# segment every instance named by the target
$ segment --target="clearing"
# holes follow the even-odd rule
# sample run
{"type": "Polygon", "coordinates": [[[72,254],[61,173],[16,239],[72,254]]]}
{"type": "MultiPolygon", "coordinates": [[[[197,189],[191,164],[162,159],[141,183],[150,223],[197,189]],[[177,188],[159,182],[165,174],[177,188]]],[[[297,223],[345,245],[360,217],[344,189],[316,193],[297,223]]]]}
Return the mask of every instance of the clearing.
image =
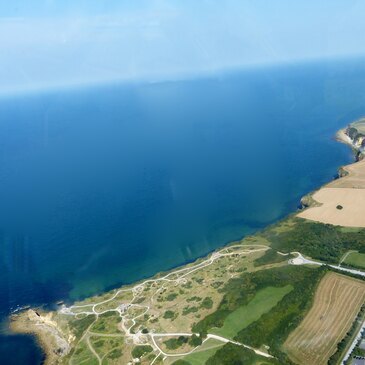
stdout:
{"type": "Polygon", "coordinates": [[[350,264],[348,265],[355,266],[361,268],[365,268],[365,255],[364,253],[352,252],[350,253],[349,253],[343,263],[346,264],[350,264]]]}
{"type": "Polygon", "coordinates": [[[226,317],[223,327],[217,328],[213,328],[211,332],[220,336],[232,339],[243,329],[260,318],[263,314],[268,312],[287,294],[294,288],[290,284],[283,287],[268,287],[260,290],[248,304],[237,309],[226,317]]]}

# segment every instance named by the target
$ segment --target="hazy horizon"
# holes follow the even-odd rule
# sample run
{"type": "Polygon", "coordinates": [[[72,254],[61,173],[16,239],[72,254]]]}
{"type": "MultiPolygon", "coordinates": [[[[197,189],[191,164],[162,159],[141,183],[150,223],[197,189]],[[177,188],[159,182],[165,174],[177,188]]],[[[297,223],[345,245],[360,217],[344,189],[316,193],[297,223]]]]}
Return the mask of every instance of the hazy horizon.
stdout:
{"type": "Polygon", "coordinates": [[[53,0],[19,0],[0,5],[0,45],[2,52],[0,59],[0,94],[4,94],[69,86],[122,81],[161,81],[214,73],[232,69],[312,60],[359,56],[365,55],[365,46],[362,41],[365,25],[361,19],[365,9],[365,2],[337,0],[319,4],[314,1],[294,4],[287,0],[281,0],[274,3],[231,0],[223,3],[216,1],[203,1],[199,2],[175,0],[168,1],[160,0],[126,2],[108,1],[65,1],[61,3],[53,0]]]}

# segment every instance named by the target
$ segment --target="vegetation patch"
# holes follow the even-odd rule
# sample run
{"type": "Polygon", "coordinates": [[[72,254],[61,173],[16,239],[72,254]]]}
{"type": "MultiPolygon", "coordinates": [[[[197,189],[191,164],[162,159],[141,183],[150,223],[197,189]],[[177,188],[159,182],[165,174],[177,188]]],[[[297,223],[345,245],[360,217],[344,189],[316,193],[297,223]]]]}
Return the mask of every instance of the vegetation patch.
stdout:
{"type": "Polygon", "coordinates": [[[115,312],[113,310],[112,312],[108,312],[98,316],[98,320],[92,325],[91,330],[92,332],[108,334],[119,332],[118,327],[119,324],[121,320],[120,316],[115,312]]]}
{"type": "Polygon", "coordinates": [[[165,311],[165,312],[163,316],[163,318],[168,319],[172,319],[172,320],[176,318],[177,316],[178,315],[174,312],[170,310],[169,310],[165,311]]]}
{"type": "Polygon", "coordinates": [[[256,267],[259,266],[276,263],[287,261],[291,258],[291,255],[283,255],[276,253],[278,252],[272,249],[268,249],[262,256],[255,260],[254,264],[256,267]]]}
{"type": "Polygon", "coordinates": [[[193,365],[193,364],[185,360],[180,359],[176,361],[171,365],[193,365]]]}
{"type": "Polygon", "coordinates": [[[186,356],[185,356],[183,360],[188,362],[189,364],[194,365],[200,365],[205,364],[207,360],[213,356],[217,351],[220,348],[224,345],[223,343],[216,340],[209,339],[203,344],[201,348],[198,349],[192,353],[186,356]]]}
{"type": "Polygon", "coordinates": [[[217,350],[213,356],[206,361],[205,365],[255,365],[259,364],[266,365],[281,365],[277,360],[273,359],[264,359],[260,356],[257,355],[252,351],[243,347],[229,343],[217,350]]]}
{"type": "Polygon", "coordinates": [[[108,353],[107,358],[113,360],[120,358],[123,354],[123,352],[119,349],[114,349],[108,353]]]}
{"type": "Polygon", "coordinates": [[[167,349],[171,350],[175,350],[179,348],[188,343],[189,339],[189,338],[184,336],[180,336],[176,338],[171,338],[165,341],[164,342],[165,345],[167,349]]]}
{"type": "MultiPolygon", "coordinates": [[[[327,365],[337,365],[342,358],[349,345],[353,339],[355,334],[359,331],[359,327],[360,327],[364,319],[365,310],[365,306],[363,305],[356,319],[353,323],[350,329],[346,334],[346,335],[337,345],[336,351],[330,358],[327,365]]],[[[356,347],[351,355],[351,357],[346,361],[346,365],[352,363],[353,356],[358,356],[365,357],[365,350],[356,347]]]]}
{"type": "Polygon", "coordinates": [[[210,309],[213,307],[213,302],[212,298],[208,297],[206,297],[201,303],[201,308],[210,309]]]}
{"type": "Polygon", "coordinates": [[[95,316],[93,315],[89,315],[81,319],[76,319],[76,318],[71,321],[70,322],[70,326],[71,330],[76,337],[80,337],[84,332],[95,320],[95,316]]]}
{"type": "Polygon", "coordinates": [[[272,308],[287,294],[294,288],[290,284],[283,287],[267,287],[257,292],[251,301],[246,305],[238,308],[227,316],[221,328],[214,329],[210,332],[228,338],[233,339],[239,332],[258,319],[272,308]]]}
{"type": "Polygon", "coordinates": [[[85,342],[86,341],[83,341],[79,343],[71,357],[71,359],[70,363],[76,364],[80,364],[85,363],[92,365],[98,365],[98,361],[90,350],[85,342]]]}
{"type": "MultiPolygon", "coordinates": [[[[262,235],[268,239],[272,243],[271,247],[278,251],[287,252],[298,251],[305,255],[324,261],[332,263],[337,263],[344,254],[350,250],[356,250],[361,253],[365,253],[365,229],[355,230],[344,230],[339,227],[327,224],[308,221],[300,218],[293,218],[294,224],[284,230],[277,230],[273,227],[269,228],[262,232],[262,235]]],[[[279,226],[283,224],[282,221],[279,226]]]]}
{"type": "Polygon", "coordinates": [[[344,262],[344,264],[358,268],[365,268],[365,253],[351,252],[346,258],[344,262]]]}
{"type": "Polygon", "coordinates": [[[195,313],[198,312],[199,308],[195,306],[188,306],[184,308],[182,313],[183,315],[187,315],[191,313],[195,313]]]}
{"type": "Polygon", "coordinates": [[[152,352],[153,350],[153,348],[151,346],[147,345],[140,345],[133,348],[132,353],[133,358],[140,358],[147,354],[152,352]]]}
{"type": "Polygon", "coordinates": [[[168,301],[172,301],[176,299],[178,295],[177,293],[170,293],[170,294],[166,296],[166,300],[168,301]]]}

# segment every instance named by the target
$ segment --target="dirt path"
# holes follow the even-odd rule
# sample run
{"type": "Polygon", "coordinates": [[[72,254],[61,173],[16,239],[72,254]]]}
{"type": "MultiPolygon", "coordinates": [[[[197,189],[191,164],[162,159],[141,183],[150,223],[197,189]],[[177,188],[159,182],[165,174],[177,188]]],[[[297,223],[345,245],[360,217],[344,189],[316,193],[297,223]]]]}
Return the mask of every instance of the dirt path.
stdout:
{"type": "MultiPolygon", "coordinates": [[[[67,307],[63,307],[60,311],[62,314],[75,316],[83,314],[86,315],[95,315],[96,317],[93,323],[97,320],[99,315],[113,311],[119,313],[121,320],[121,327],[125,334],[123,336],[132,340],[134,344],[148,343],[149,338],[150,345],[157,351],[157,355],[152,362],[151,365],[161,356],[168,357],[179,357],[188,355],[196,350],[195,348],[188,352],[176,354],[169,354],[163,351],[157,343],[155,338],[160,337],[165,337],[184,336],[191,337],[194,333],[151,333],[145,334],[140,332],[132,333],[131,330],[134,326],[138,318],[144,316],[150,310],[149,306],[140,305],[133,303],[137,296],[143,291],[146,284],[153,284],[159,282],[168,282],[177,285],[185,283],[186,281],[185,277],[212,264],[220,258],[235,255],[246,255],[268,250],[270,247],[263,245],[252,245],[248,246],[240,245],[234,245],[213,253],[210,257],[198,264],[173,271],[160,278],[147,280],[130,288],[118,290],[111,298],[99,302],[67,307]],[[133,295],[132,299],[128,304],[118,305],[114,308],[101,311],[97,311],[98,306],[111,302],[121,293],[130,291],[133,295]],[[127,318],[126,312],[133,307],[146,309],[143,312],[131,318],[127,318]],[[79,310],[85,308],[85,311],[79,310]]],[[[244,347],[253,351],[258,355],[269,358],[273,356],[266,353],[241,343],[212,334],[208,334],[206,340],[210,338],[215,339],[224,343],[232,343],[244,347]]],[[[86,339],[87,346],[101,365],[102,360],[91,345],[90,340],[91,335],[95,336],[108,337],[113,335],[98,334],[90,331],[91,324],[85,332],[79,342],[86,339]]],[[[153,297],[164,287],[162,286],[153,293],[150,299],[153,301],[153,297]]]]}

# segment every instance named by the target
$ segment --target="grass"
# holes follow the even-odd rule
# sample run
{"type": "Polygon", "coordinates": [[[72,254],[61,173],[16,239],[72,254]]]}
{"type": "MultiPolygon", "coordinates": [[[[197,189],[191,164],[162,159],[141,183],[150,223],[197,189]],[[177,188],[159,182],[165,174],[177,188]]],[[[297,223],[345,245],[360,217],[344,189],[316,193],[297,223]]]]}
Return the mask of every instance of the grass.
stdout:
{"type": "Polygon", "coordinates": [[[217,350],[215,354],[205,362],[206,365],[283,365],[275,359],[265,359],[261,356],[257,355],[252,351],[248,349],[228,343],[221,348],[217,350]]]}
{"type": "Polygon", "coordinates": [[[97,333],[110,334],[121,333],[118,329],[118,325],[121,321],[121,319],[117,313],[115,312],[107,312],[107,313],[100,315],[99,315],[98,319],[91,327],[91,331],[97,333]]]}
{"type": "Polygon", "coordinates": [[[120,338],[116,337],[112,338],[96,336],[92,335],[89,340],[92,346],[96,353],[101,357],[111,352],[112,352],[113,349],[122,347],[124,343],[124,337],[121,336],[120,338]]]}
{"type": "Polygon", "coordinates": [[[340,227],[339,230],[343,233],[357,233],[361,231],[362,229],[363,228],[355,227],[340,227]]]}
{"type": "Polygon", "coordinates": [[[200,365],[205,364],[207,360],[215,354],[217,350],[223,346],[223,343],[213,339],[209,339],[202,345],[203,346],[193,353],[189,355],[184,357],[184,360],[188,362],[192,365],[200,365]]]}
{"type": "MultiPolygon", "coordinates": [[[[299,272],[297,266],[296,271],[292,272],[287,267],[286,274],[292,273],[291,278],[287,277],[285,280],[291,282],[294,287],[281,301],[268,312],[263,314],[258,320],[252,323],[240,332],[236,337],[239,342],[247,344],[257,348],[266,345],[270,346],[270,353],[277,358],[281,365],[288,364],[293,364],[283,351],[282,346],[288,335],[297,327],[311,307],[316,289],[320,280],[327,271],[326,268],[311,269],[302,267],[299,272]]],[[[275,271],[271,271],[271,276],[275,277],[275,271]]],[[[283,280],[284,276],[275,279],[283,280]]]]}
{"type": "Polygon", "coordinates": [[[287,294],[294,288],[290,284],[283,287],[268,287],[258,291],[252,300],[246,305],[238,308],[227,316],[222,327],[218,328],[213,328],[211,332],[224,337],[233,339],[239,332],[258,319],[265,313],[269,311],[287,294]]]}
{"type": "Polygon", "coordinates": [[[284,255],[278,254],[275,250],[271,249],[270,249],[265,252],[263,256],[259,257],[255,262],[254,264],[256,267],[268,264],[278,263],[282,262],[287,261],[292,257],[289,253],[289,255],[284,255]]]}
{"type": "Polygon", "coordinates": [[[72,365],[87,365],[85,364],[92,365],[97,365],[98,363],[96,357],[92,354],[87,345],[83,340],[76,348],[74,353],[69,363],[72,365]]]}
{"type": "Polygon", "coordinates": [[[349,265],[361,268],[365,268],[365,255],[364,253],[352,252],[346,258],[344,262],[345,264],[349,264],[349,265]]]}

